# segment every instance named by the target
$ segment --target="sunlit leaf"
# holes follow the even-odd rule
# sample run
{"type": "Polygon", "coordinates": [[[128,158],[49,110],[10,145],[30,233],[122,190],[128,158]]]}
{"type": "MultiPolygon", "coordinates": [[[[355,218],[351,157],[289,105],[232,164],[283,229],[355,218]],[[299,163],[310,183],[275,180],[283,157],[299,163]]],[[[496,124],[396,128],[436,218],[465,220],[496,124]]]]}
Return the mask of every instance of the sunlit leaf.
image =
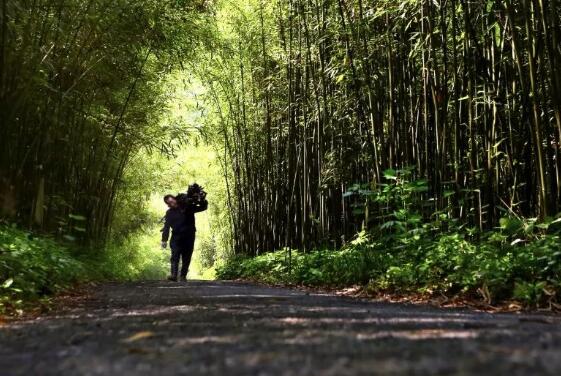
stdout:
{"type": "Polygon", "coordinates": [[[10,278],[6,280],[2,285],[3,288],[8,288],[13,285],[14,280],[11,278],[10,278]]]}

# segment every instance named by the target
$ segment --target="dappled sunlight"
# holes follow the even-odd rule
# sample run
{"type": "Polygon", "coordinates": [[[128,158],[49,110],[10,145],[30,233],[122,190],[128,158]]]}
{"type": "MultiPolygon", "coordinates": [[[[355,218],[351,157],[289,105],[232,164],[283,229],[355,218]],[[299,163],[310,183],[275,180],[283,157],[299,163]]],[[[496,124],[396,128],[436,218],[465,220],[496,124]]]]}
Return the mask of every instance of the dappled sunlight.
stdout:
{"type": "Polygon", "coordinates": [[[192,286],[184,285],[172,285],[168,286],[160,286],[155,288],[160,289],[169,290],[182,289],[190,289],[194,288],[192,286]]]}
{"type": "Polygon", "coordinates": [[[318,346],[322,345],[330,341],[330,339],[324,336],[320,335],[315,331],[306,331],[303,333],[294,333],[294,335],[286,338],[286,336],[280,337],[275,339],[276,342],[280,344],[288,345],[309,346],[313,345],[318,346]]]}
{"type": "Polygon", "coordinates": [[[481,334],[476,331],[468,330],[431,329],[421,329],[419,330],[413,330],[403,331],[399,330],[389,331],[382,331],[374,333],[361,333],[356,335],[357,340],[375,340],[387,338],[395,338],[411,340],[445,339],[470,339],[478,337],[481,334]]]}
{"type": "Polygon", "coordinates": [[[313,305],[315,306],[307,306],[299,307],[299,311],[314,313],[320,313],[325,312],[323,313],[341,312],[357,314],[367,314],[372,313],[368,310],[363,308],[358,308],[350,306],[319,306],[313,305]]]}
{"type": "Polygon", "coordinates": [[[168,341],[174,346],[186,346],[190,345],[211,344],[235,344],[240,342],[245,338],[239,335],[235,336],[229,335],[225,335],[223,336],[212,336],[192,337],[178,338],[174,338],[168,341]]]}
{"type": "Polygon", "coordinates": [[[200,298],[207,299],[215,299],[230,298],[251,299],[255,298],[260,299],[272,299],[273,301],[277,300],[287,300],[291,298],[290,296],[269,295],[259,294],[244,294],[239,293],[239,294],[214,295],[206,295],[200,296],[200,298]]]}
{"type": "Polygon", "coordinates": [[[407,324],[437,324],[458,323],[463,324],[469,322],[469,320],[463,319],[446,318],[438,317],[427,318],[413,317],[408,318],[400,317],[389,318],[367,317],[363,318],[343,317],[308,318],[298,317],[285,317],[277,320],[283,324],[300,325],[312,325],[317,323],[328,324],[407,324]]]}
{"type": "Polygon", "coordinates": [[[475,339],[481,334],[476,331],[470,330],[427,329],[411,330],[385,330],[373,332],[362,333],[358,333],[348,330],[341,330],[337,327],[332,329],[324,328],[320,331],[306,329],[303,333],[299,332],[290,336],[284,335],[275,337],[275,341],[289,345],[319,345],[331,343],[337,338],[351,341],[355,340],[362,341],[369,341],[389,339],[394,338],[414,341],[423,340],[458,340],[475,339]]]}
{"type": "Polygon", "coordinates": [[[148,306],[143,309],[136,309],[120,310],[114,311],[107,316],[102,319],[105,320],[109,320],[112,318],[124,317],[145,316],[154,316],[170,314],[177,313],[186,313],[195,311],[200,310],[200,307],[195,306],[183,305],[178,306],[148,306]]]}

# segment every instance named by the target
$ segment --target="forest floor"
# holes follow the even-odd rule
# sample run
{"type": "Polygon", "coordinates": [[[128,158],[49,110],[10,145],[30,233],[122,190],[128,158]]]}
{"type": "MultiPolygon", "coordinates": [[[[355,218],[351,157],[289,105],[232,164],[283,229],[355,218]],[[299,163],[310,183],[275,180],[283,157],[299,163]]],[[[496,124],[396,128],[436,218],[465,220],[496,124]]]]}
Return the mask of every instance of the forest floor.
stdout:
{"type": "Polygon", "coordinates": [[[561,317],[553,315],[500,313],[494,314],[464,309],[439,309],[430,306],[375,302],[338,296],[234,282],[191,281],[185,284],[166,282],[113,283],[97,286],[85,299],[71,300],[55,311],[35,318],[0,323],[0,374],[5,375],[164,375],[187,374],[237,375],[421,375],[444,374],[510,375],[561,375],[561,317]]]}

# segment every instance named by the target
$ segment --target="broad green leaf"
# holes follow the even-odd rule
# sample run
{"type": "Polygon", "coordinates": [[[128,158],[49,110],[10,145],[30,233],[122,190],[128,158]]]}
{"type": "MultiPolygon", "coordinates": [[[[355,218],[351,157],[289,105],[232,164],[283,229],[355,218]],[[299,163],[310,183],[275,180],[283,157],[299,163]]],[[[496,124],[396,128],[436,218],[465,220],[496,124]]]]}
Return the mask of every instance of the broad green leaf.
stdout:
{"type": "Polygon", "coordinates": [[[87,219],[87,218],[81,215],[69,214],[69,218],[79,221],[86,221],[87,219]]]}
{"type": "Polygon", "coordinates": [[[396,170],[392,169],[388,169],[384,171],[383,174],[386,179],[394,180],[397,179],[397,174],[396,170]]]}
{"type": "Polygon", "coordinates": [[[2,285],[3,288],[8,288],[13,285],[14,280],[11,278],[10,278],[6,280],[2,285]]]}

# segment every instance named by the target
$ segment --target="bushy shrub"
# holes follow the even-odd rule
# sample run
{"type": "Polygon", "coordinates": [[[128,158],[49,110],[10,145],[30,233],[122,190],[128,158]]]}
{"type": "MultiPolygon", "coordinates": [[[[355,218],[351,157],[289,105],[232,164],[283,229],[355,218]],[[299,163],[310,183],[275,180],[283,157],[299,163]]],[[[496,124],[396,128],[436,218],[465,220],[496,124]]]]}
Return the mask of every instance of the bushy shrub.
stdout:
{"type": "Polygon", "coordinates": [[[89,266],[91,271],[90,278],[97,280],[137,280],[141,279],[150,280],[163,279],[168,272],[169,258],[170,253],[169,250],[161,250],[156,241],[157,237],[153,235],[145,234],[141,232],[123,239],[118,242],[109,243],[105,248],[94,254],[88,253],[82,256],[85,263],[89,266]]]}
{"type": "Polygon", "coordinates": [[[0,313],[8,308],[18,309],[24,301],[35,299],[48,294],[56,292],[74,282],[84,273],[86,269],[84,264],[76,259],[75,255],[68,249],[47,238],[37,237],[30,233],[19,230],[13,226],[0,225],[0,313]]]}
{"type": "Polygon", "coordinates": [[[84,249],[61,244],[47,237],[20,230],[14,226],[0,225],[0,312],[19,310],[25,303],[49,296],[78,282],[110,280],[161,279],[167,272],[169,261],[169,250],[162,251],[157,244],[157,229],[146,233],[141,232],[112,243],[101,249],[84,249]]]}
{"type": "Polygon", "coordinates": [[[422,236],[408,234],[390,235],[376,239],[365,233],[359,234],[355,240],[339,250],[317,250],[306,253],[294,250],[290,252],[286,249],[252,258],[233,258],[217,269],[217,277],[223,279],[247,279],[265,282],[340,287],[359,284],[368,286],[371,291],[419,292],[440,293],[449,295],[462,294],[479,297],[489,302],[514,298],[530,305],[538,305],[553,301],[561,289],[561,239],[556,234],[543,234],[518,242],[514,241],[501,228],[494,232],[487,233],[478,241],[470,239],[470,232],[455,231],[433,235],[426,233],[422,236]]]}

